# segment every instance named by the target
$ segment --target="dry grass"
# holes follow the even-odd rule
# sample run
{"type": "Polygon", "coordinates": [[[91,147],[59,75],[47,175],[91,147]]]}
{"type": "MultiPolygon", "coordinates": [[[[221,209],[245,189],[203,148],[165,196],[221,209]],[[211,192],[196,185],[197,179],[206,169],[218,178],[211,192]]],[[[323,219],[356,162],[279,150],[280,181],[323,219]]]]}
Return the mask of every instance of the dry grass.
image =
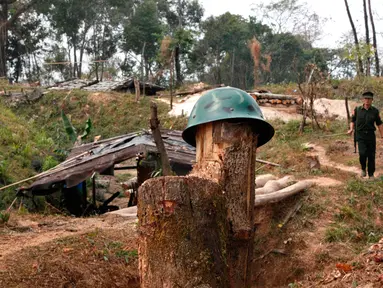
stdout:
{"type": "Polygon", "coordinates": [[[129,230],[98,230],[77,236],[58,239],[40,246],[25,249],[2,261],[4,267],[0,274],[0,287],[122,287],[138,287],[138,266],[137,243],[134,234],[129,230]]]}

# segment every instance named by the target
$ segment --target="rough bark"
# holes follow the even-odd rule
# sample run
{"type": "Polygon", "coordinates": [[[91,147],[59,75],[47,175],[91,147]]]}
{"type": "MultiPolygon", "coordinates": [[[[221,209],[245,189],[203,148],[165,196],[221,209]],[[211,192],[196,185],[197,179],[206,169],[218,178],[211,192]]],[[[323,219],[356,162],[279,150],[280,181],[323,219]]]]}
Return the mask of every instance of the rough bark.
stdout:
{"type": "Polygon", "coordinates": [[[354,24],[347,0],[344,0],[348,16],[352,30],[354,38],[354,42],[356,47],[357,52],[357,56],[358,66],[357,73],[358,75],[362,75],[364,74],[364,70],[362,61],[361,56],[359,42],[357,35],[356,29],[354,24]]]}
{"type": "MultiPolygon", "coordinates": [[[[370,46],[370,42],[369,29],[368,22],[367,5],[366,0],[363,0],[364,18],[365,25],[365,29],[366,43],[368,47],[370,46]]],[[[366,59],[366,76],[370,76],[371,74],[370,70],[371,68],[371,57],[368,55],[366,59]]]]}
{"type": "Polygon", "coordinates": [[[257,141],[257,137],[248,123],[231,123],[220,121],[219,121],[198,126],[196,135],[197,153],[196,157],[197,163],[192,173],[204,177],[211,178],[218,182],[226,193],[228,210],[228,219],[230,226],[228,248],[228,257],[230,281],[231,287],[251,287],[251,267],[253,254],[254,234],[254,213],[255,181],[255,166],[257,141]]]}
{"type": "Polygon", "coordinates": [[[159,126],[160,123],[158,119],[157,112],[157,105],[153,102],[152,101],[150,105],[151,111],[150,127],[152,131],[153,137],[155,141],[157,149],[160,154],[162,169],[162,175],[167,176],[171,175],[171,169],[169,160],[164,144],[162,140],[161,134],[159,126]]]}
{"type": "Polygon", "coordinates": [[[139,265],[141,288],[183,287],[188,288],[201,287],[229,287],[228,280],[228,268],[226,262],[226,255],[227,227],[225,198],[219,185],[211,180],[195,177],[161,177],[148,180],[140,187],[138,195],[139,243],[139,265]]]}
{"type": "Polygon", "coordinates": [[[377,47],[377,41],[376,34],[375,25],[372,12],[371,5],[371,0],[368,0],[368,4],[370,19],[371,24],[372,28],[373,40],[374,53],[375,57],[375,74],[378,78],[380,75],[380,64],[378,52],[377,47]]]}

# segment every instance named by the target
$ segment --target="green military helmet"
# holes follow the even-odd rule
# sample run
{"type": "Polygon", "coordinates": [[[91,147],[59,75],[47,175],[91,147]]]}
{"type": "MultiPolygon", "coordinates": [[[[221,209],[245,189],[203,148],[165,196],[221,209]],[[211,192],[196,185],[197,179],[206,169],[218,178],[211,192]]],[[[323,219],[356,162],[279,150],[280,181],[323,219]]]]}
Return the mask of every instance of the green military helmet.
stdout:
{"type": "Polygon", "coordinates": [[[196,146],[196,142],[195,138],[196,134],[196,127],[202,124],[222,120],[228,120],[242,122],[251,122],[253,126],[254,132],[258,134],[258,147],[262,146],[270,140],[274,134],[274,129],[271,124],[265,121],[262,112],[254,98],[244,91],[236,88],[228,87],[221,88],[217,88],[209,91],[199,98],[194,107],[189,117],[187,128],[183,132],[182,136],[184,140],[192,146],[196,146]]]}

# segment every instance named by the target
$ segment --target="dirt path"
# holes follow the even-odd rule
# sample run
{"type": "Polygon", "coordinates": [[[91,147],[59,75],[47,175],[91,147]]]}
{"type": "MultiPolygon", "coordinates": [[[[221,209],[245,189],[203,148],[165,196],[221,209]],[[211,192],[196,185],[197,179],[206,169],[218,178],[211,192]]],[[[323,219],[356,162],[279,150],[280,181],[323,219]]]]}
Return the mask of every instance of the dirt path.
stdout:
{"type": "Polygon", "coordinates": [[[92,231],[96,229],[124,229],[129,226],[133,226],[136,220],[131,218],[123,217],[116,215],[106,215],[88,218],[75,218],[60,216],[31,215],[19,216],[11,214],[10,222],[7,227],[0,228],[0,262],[7,255],[15,253],[27,247],[38,246],[47,242],[69,236],[72,236],[92,231]]]}
{"type": "MultiPolygon", "coordinates": [[[[311,149],[311,151],[306,155],[313,156],[318,156],[320,164],[324,166],[326,166],[334,168],[350,173],[358,175],[360,174],[360,168],[355,166],[349,166],[339,163],[332,161],[326,154],[326,149],[323,147],[319,145],[311,143],[306,143],[306,147],[311,149]]],[[[383,170],[381,169],[377,169],[375,173],[375,177],[379,176],[383,174],[383,170]]],[[[379,163],[377,158],[377,164],[379,163]]],[[[354,156],[357,157],[359,156],[354,156]]]]}
{"type": "Polygon", "coordinates": [[[312,149],[308,154],[310,156],[318,156],[320,164],[324,166],[332,167],[346,172],[357,174],[359,174],[360,170],[356,167],[352,166],[347,166],[330,160],[328,156],[326,155],[326,151],[324,147],[312,143],[308,143],[305,147],[312,149]]]}

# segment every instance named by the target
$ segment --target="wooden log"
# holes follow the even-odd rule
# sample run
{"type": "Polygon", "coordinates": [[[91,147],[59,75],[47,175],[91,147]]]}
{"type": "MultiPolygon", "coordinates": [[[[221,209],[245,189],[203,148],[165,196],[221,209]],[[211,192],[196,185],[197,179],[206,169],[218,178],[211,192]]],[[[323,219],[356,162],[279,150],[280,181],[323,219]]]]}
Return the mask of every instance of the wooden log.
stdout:
{"type": "Polygon", "coordinates": [[[192,173],[204,177],[209,177],[218,182],[226,193],[228,209],[228,218],[230,225],[227,259],[229,266],[229,270],[231,282],[230,287],[251,287],[251,275],[252,271],[251,267],[253,254],[254,236],[254,204],[255,190],[255,163],[256,157],[257,137],[253,132],[251,125],[247,123],[230,123],[222,121],[217,121],[198,126],[196,134],[196,157],[197,163],[192,173]]]}
{"type": "Polygon", "coordinates": [[[226,261],[226,247],[228,226],[226,216],[226,200],[220,186],[214,181],[197,177],[170,177],[151,178],[141,186],[138,193],[139,245],[139,267],[141,288],[186,287],[229,287],[228,268],[226,261]]]}
{"type": "Polygon", "coordinates": [[[272,180],[276,180],[277,178],[277,177],[271,174],[263,174],[265,175],[260,175],[256,177],[256,188],[260,188],[264,186],[268,181],[272,180]]]}
{"type": "Polygon", "coordinates": [[[286,187],[293,181],[293,177],[291,176],[286,176],[282,178],[277,180],[271,180],[266,183],[265,183],[264,187],[255,189],[255,194],[258,195],[266,194],[275,192],[282,189],[286,187]]]}
{"type": "Polygon", "coordinates": [[[313,185],[313,182],[308,180],[304,180],[296,183],[278,191],[271,193],[263,195],[257,195],[255,201],[255,207],[261,206],[272,203],[278,202],[288,197],[303,191],[313,185]]]}
{"type": "Polygon", "coordinates": [[[255,96],[259,99],[270,99],[287,100],[295,100],[299,98],[300,98],[300,96],[290,95],[278,94],[266,93],[250,92],[250,95],[254,95],[255,96]]]}

